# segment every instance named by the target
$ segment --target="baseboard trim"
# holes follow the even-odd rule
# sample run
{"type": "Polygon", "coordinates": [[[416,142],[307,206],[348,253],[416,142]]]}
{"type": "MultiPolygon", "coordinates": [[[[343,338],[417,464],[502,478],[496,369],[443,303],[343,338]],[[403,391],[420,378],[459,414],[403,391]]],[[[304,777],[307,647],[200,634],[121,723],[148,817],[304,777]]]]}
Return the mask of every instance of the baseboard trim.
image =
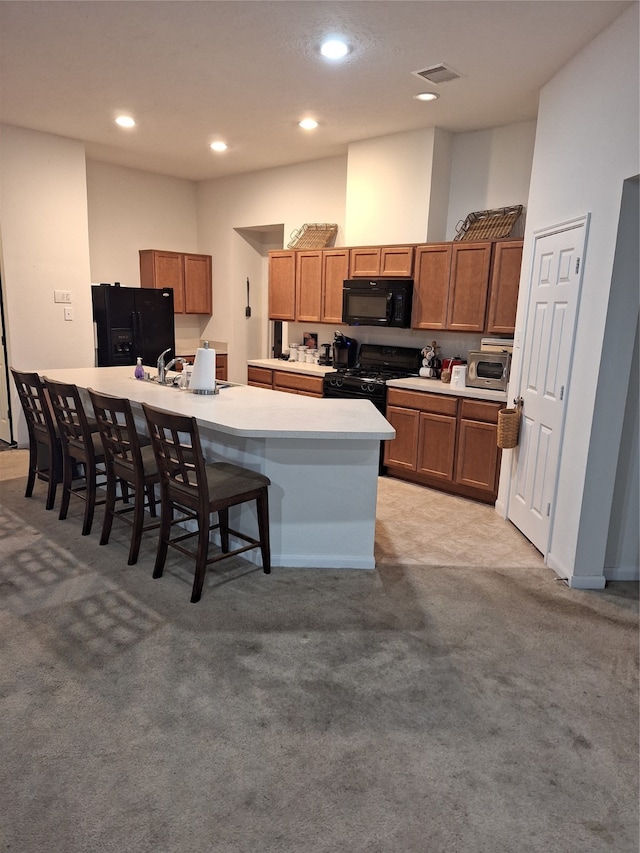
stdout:
{"type": "Polygon", "coordinates": [[[607,581],[640,581],[640,572],[637,566],[619,566],[621,567],[605,568],[605,577],[607,581]]]}
{"type": "Polygon", "coordinates": [[[546,565],[553,570],[555,574],[567,583],[570,588],[579,589],[604,589],[606,585],[606,579],[604,575],[584,576],[576,575],[569,572],[556,561],[551,554],[547,554],[546,565]]]}

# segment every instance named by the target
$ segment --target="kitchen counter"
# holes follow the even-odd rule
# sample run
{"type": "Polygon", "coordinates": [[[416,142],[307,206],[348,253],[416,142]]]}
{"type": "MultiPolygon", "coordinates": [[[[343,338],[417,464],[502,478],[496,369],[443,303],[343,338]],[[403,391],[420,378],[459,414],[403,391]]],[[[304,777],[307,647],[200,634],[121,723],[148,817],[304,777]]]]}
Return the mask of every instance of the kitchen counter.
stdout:
{"type": "Polygon", "coordinates": [[[273,358],[269,359],[254,359],[247,362],[248,366],[262,367],[274,370],[280,370],[295,373],[299,373],[312,376],[322,377],[328,373],[335,372],[333,366],[320,365],[303,362],[291,362],[287,360],[273,358]]]}
{"type": "Polygon", "coordinates": [[[439,379],[415,377],[403,378],[405,379],[390,380],[386,383],[388,387],[394,387],[398,388],[452,396],[506,403],[508,398],[506,392],[488,389],[465,387],[455,387],[448,383],[444,383],[439,379]]]}
{"type": "MultiPolygon", "coordinates": [[[[39,370],[40,375],[109,394],[129,398],[139,427],[145,426],[141,403],[195,417],[199,424],[204,454],[208,461],[224,459],[265,474],[272,482],[269,492],[272,565],[285,566],[373,569],[376,499],[380,440],[394,438],[395,430],[369,401],[319,399],[240,385],[227,385],[214,395],[196,395],[186,391],[133,379],[131,367],[39,370]]],[[[245,506],[232,510],[232,526],[257,532],[254,508],[245,506]]],[[[260,560],[251,551],[246,558],[260,560]]],[[[300,368],[320,367],[300,363],[300,368]]]]}

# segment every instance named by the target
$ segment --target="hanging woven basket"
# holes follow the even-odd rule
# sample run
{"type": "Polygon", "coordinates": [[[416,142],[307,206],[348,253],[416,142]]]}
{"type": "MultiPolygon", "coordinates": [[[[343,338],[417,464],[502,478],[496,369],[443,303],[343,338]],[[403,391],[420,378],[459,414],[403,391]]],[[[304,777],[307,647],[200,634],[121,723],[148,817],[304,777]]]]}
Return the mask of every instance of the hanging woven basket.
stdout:
{"type": "Polygon", "coordinates": [[[522,398],[519,398],[514,408],[504,408],[498,411],[497,438],[497,444],[500,449],[508,449],[515,448],[518,444],[521,418],[522,398]]]}

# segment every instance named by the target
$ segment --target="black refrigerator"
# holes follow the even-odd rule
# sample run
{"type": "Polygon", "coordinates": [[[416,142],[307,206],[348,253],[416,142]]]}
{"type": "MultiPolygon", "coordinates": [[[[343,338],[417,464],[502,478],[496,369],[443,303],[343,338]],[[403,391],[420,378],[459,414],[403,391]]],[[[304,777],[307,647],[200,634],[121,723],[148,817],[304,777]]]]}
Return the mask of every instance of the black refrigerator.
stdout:
{"type": "Polygon", "coordinates": [[[97,366],[135,365],[137,356],[141,357],[144,365],[154,366],[160,354],[168,348],[172,349],[169,358],[175,357],[175,340],[173,288],[159,289],[92,285],[93,316],[96,332],[97,366]]]}

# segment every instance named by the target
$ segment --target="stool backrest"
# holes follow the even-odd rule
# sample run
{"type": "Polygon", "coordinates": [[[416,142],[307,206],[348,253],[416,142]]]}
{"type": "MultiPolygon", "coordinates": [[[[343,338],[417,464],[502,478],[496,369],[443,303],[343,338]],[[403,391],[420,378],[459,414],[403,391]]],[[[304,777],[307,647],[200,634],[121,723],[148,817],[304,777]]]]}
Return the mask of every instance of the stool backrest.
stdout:
{"type": "Polygon", "coordinates": [[[56,434],[56,428],[48,396],[39,375],[34,372],[21,372],[10,367],[25,417],[29,433],[41,441],[52,442],[56,434]]]}
{"type": "Polygon", "coordinates": [[[87,461],[95,462],[94,446],[91,435],[91,430],[79,390],[75,384],[65,383],[49,379],[44,376],[44,386],[47,390],[56,419],[60,436],[63,446],[68,453],[75,458],[82,459],[86,457],[87,461]]]}
{"type": "Polygon", "coordinates": [[[140,442],[129,400],[101,394],[90,388],[88,390],[104,449],[106,459],[116,475],[132,481],[136,472],[142,474],[142,462],[140,452],[140,442]]]}
{"type": "Polygon", "coordinates": [[[208,500],[208,494],[205,463],[202,451],[196,419],[158,409],[143,403],[144,411],[160,477],[161,488],[167,491],[169,496],[195,509],[200,503],[204,505],[208,500]]]}

